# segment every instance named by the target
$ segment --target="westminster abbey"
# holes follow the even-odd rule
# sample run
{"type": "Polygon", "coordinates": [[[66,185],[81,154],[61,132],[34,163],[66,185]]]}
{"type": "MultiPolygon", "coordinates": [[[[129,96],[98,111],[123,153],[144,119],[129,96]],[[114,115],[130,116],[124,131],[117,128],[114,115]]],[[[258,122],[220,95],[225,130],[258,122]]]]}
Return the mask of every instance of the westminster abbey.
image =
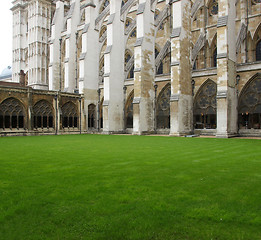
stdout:
{"type": "Polygon", "coordinates": [[[48,134],[85,133],[94,132],[108,134],[116,133],[145,134],[167,134],[172,136],[201,135],[212,135],[217,137],[250,136],[261,136],[261,0],[37,0],[14,0],[12,9],[13,17],[13,57],[11,81],[0,80],[0,135],[25,135],[48,134]]]}

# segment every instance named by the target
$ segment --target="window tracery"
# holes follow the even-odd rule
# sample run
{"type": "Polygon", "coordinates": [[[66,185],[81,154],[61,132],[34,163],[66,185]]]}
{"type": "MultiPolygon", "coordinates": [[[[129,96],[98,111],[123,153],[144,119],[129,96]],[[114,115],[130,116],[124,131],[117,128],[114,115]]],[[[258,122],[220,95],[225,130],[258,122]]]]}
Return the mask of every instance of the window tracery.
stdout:
{"type": "Polygon", "coordinates": [[[194,127],[197,129],[215,129],[216,127],[216,107],[217,109],[216,102],[217,87],[216,83],[211,80],[208,80],[199,90],[195,99],[194,104],[194,127]]]}
{"type": "Polygon", "coordinates": [[[34,122],[34,128],[53,128],[53,111],[51,106],[47,101],[43,100],[41,100],[34,105],[33,109],[33,113],[34,117],[33,116],[34,122]]]}
{"type": "Polygon", "coordinates": [[[25,114],[24,109],[22,105],[17,99],[13,98],[8,98],[0,104],[0,128],[5,129],[11,129],[15,128],[17,129],[26,127],[24,126],[24,122],[25,114]]]}
{"type": "Polygon", "coordinates": [[[78,113],[76,105],[71,102],[66,102],[62,107],[62,127],[65,128],[77,128],[78,126],[78,113]]]}
{"type": "Polygon", "coordinates": [[[239,128],[251,129],[252,128],[256,129],[260,129],[261,123],[261,77],[259,76],[246,85],[245,89],[243,89],[239,99],[239,128]]]}

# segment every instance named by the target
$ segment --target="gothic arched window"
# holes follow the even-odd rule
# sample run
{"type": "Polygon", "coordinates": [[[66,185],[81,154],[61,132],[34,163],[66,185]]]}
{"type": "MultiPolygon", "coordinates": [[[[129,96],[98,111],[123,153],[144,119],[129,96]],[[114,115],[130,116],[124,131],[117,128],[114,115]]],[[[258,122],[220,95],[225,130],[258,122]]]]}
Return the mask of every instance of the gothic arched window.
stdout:
{"type": "Polygon", "coordinates": [[[126,123],[125,124],[126,128],[133,128],[133,103],[134,95],[134,91],[132,91],[129,96],[126,103],[125,108],[125,119],[126,123]]]}
{"type": "Polygon", "coordinates": [[[213,67],[217,67],[217,49],[216,47],[213,53],[213,67]]]}
{"type": "Polygon", "coordinates": [[[238,116],[239,122],[239,128],[244,128],[248,129],[252,128],[256,129],[260,129],[261,123],[261,75],[258,75],[258,76],[247,84],[242,91],[242,92],[239,99],[239,118],[238,116]]]}
{"type": "Polygon", "coordinates": [[[156,118],[157,128],[159,129],[163,129],[170,128],[170,102],[171,88],[170,84],[167,84],[162,90],[159,95],[157,100],[156,107],[156,118]]]}
{"type": "Polygon", "coordinates": [[[34,128],[53,128],[53,110],[51,104],[44,100],[41,100],[34,105],[33,110],[34,128]]]}
{"type": "Polygon", "coordinates": [[[197,129],[216,129],[216,98],[217,88],[216,83],[211,80],[208,80],[198,91],[198,92],[195,98],[194,105],[194,127],[197,129]]]}
{"type": "Polygon", "coordinates": [[[77,128],[78,126],[78,113],[76,105],[71,102],[66,102],[62,107],[62,127],[65,128],[77,128]]]}
{"type": "Polygon", "coordinates": [[[261,40],[257,43],[256,48],[256,61],[261,61],[261,40]]]}
{"type": "Polygon", "coordinates": [[[210,15],[217,15],[218,13],[218,1],[216,0],[212,0],[212,2],[209,7],[210,15]]]}
{"type": "Polygon", "coordinates": [[[25,119],[25,111],[23,106],[21,102],[14,98],[9,98],[5,100],[0,104],[0,128],[3,129],[10,129],[14,128],[16,129],[23,128],[26,126],[24,125],[25,119]]]}
{"type": "Polygon", "coordinates": [[[96,114],[96,106],[94,104],[90,104],[88,107],[88,128],[95,128],[95,122],[96,116],[95,118],[96,114]]]}

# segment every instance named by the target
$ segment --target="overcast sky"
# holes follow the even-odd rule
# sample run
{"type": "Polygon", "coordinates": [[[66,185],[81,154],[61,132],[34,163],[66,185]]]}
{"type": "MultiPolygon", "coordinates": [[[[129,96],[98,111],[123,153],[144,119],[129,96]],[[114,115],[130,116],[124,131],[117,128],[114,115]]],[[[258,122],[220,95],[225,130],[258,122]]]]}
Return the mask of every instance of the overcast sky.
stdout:
{"type": "Polygon", "coordinates": [[[12,7],[12,3],[11,5],[12,0],[1,0],[0,15],[0,29],[1,33],[0,42],[0,75],[2,71],[2,70],[7,67],[7,66],[12,65],[12,14],[10,8],[12,7]]]}

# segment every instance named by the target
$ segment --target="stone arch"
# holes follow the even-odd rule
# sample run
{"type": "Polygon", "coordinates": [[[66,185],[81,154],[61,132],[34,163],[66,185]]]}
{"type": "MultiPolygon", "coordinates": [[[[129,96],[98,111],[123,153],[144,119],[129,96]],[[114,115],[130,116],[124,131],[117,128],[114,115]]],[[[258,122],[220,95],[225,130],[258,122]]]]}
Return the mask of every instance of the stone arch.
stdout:
{"type": "Polygon", "coordinates": [[[96,118],[96,106],[93,104],[89,104],[88,107],[88,129],[92,129],[95,128],[96,118]]]}
{"type": "Polygon", "coordinates": [[[239,113],[238,111],[239,116],[238,117],[239,129],[249,129],[253,128],[256,129],[260,129],[261,123],[261,73],[257,73],[248,81],[242,90],[239,97],[238,108],[239,113]]]}
{"type": "Polygon", "coordinates": [[[161,91],[158,96],[156,103],[156,121],[157,129],[169,129],[170,127],[170,103],[171,87],[170,83],[167,83],[161,91]]]}
{"type": "Polygon", "coordinates": [[[134,94],[134,90],[132,90],[127,99],[125,106],[125,127],[128,128],[133,128],[133,104],[134,94]]]}
{"type": "Polygon", "coordinates": [[[199,89],[194,99],[194,112],[193,110],[194,116],[194,128],[197,129],[216,129],[217,122],[216,118],[217,112],[216,114],[217,105],[216,100],[217,90],[217,86],[215,82],[210,79],[206,80],[199,89]]]}
{"type": "Polygon", "coordinates": [[[69,101],[63,105],[61,111],[62,109],[62,114],[61,118],[62,122],[62,127],[65,128],[78,128],[78,122],[79,116],[78,112],[77,107],[73,102],[69,101]]]}
{"type": "Polygon", "coordinates": [[[54,126],[54,119],[53,108],[49,102],[45,100],[39,100],[33,107],[33,127],[37,129],[38,128],[53,128],[54,126]]]}
{"type": "Polygon", "coordinates": [[[4,100],[0,105],[0,129],[14,129],[12,128],[18,129],[25,128],[25,120],[26,115],[24,105],[17,99],[12,97],[4,100]]]}

